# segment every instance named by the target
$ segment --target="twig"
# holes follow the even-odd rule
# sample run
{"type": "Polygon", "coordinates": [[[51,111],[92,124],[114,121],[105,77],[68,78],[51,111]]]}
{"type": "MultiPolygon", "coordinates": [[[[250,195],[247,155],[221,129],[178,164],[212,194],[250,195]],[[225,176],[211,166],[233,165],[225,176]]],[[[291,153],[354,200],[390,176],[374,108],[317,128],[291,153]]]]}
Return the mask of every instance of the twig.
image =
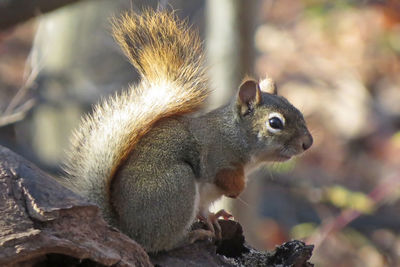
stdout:
{"type": "MultiPolygon", "coordinates": [[[[315,251],[319,248],[329,235],[333,234],[339,231],[354,220],[363,214],[357,210],[351,209],[346,209],[341,212],[339,216],[331,220],[328,220],[322,224],[319,231],[307,239],[306,243],[315,245],[315,251]]],[[[395,190],[400,186],[400,176],[397,174],[383,181],[376,186],[368,195],[368,196],[374,203],[376,207],[380,206],[387,197],[395,190]]]]}
{"type": "Polygon", "coordinates": [[[36,55],[36,50],[32,49],[27,61],[32,64],[27,63],[24,72],[25,82],[18,91],[12,99],[0,117],[0,127],[8,125],[14,123],[23,119],[28,111],[36,104],[36,100],[32,98],[22,103],[26,96],[30,90],[34,85],[35,80],[40,72],[41,67],[40,62],[36,62],[33,65],[33,59],[36,55]]]}
{"type": "Polygon", "coordinates": [[[3,116],[7,116],[13,113],[14,109],[20,104],[22,100],[26,95],[32,87],[35,80],[39,72],[39,68],[32,68],[24,85],[20,88],[16,94],[11,100],[9,104],[3,113],[3,116]]]}
{"type": "Polygon", "coordinates": [[[29,99],[24,103],[13,113],[9,115],[5,115],[0,117],[0,127],[1,127],[14,123],[23,119],[28,111],[35,105],[36,101],[35,99],[29,99]]]}

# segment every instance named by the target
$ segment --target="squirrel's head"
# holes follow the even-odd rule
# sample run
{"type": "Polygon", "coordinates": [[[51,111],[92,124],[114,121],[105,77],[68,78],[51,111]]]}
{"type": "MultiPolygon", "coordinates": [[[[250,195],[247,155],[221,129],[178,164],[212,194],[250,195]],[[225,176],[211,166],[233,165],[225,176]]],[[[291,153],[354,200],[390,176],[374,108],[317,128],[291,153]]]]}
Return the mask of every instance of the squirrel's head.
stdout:
{"type": "Polygon", "coordinates": [[[249,148],[254,160],[258,162],[267,161],[284,161],[289,159],[294,156],[299,154],[310,148],[313,142],[313,138],[308,130],[302,113],[292,105],[283,97],[277,95],[277,89],[274,83],[271,79],[265,79],[259,83],[254,80],[245,80],[240,86],[236,103],[236,108],[238,123],[246,125],[246,127],[239,127],[242,129],[246,129],[244,134],[248,140],[249,148]]]}

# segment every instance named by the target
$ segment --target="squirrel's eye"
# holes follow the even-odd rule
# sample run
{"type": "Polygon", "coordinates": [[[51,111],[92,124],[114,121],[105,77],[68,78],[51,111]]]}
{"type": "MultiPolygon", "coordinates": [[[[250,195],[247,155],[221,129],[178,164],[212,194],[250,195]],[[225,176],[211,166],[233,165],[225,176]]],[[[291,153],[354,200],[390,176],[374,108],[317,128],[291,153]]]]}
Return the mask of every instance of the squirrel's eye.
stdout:
{"type": "Polygon", "coordinates": [[[267,128],[269,132],[274,133],[276,133],[282,130],[284,130],[283,129],[285,125],[285,119],[281,114],[277,112],[272,112],[274,113],[269,114],[268,120],[266,123],[267,128]]]}
{"type": "Polygon", "coordinates": [[[273,117],[269,119],[269,124],[271,128],[279,130],[283,129],[283,124],[281,120],[277,117],[273,117]]]}

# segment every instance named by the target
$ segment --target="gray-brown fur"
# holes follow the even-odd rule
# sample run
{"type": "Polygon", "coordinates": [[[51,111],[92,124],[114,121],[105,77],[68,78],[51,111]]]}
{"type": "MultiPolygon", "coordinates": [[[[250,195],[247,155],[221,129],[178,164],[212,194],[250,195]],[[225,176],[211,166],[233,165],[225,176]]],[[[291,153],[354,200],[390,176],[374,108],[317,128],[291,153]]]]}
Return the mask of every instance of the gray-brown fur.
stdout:
{"type": "Polygon", "coordinates": [[[96,106],[92,115],[86,116],[72,140],[72,147],[66,166],[67,176],[76,190],[99,205],[108,221],[136,240],[149,252],[171,249],[187,241],[189,228],[198,214],[207,216],[209,204],[223,195],[236,197],[244,188],[245,183],[234,183],[239,179],[244,179],[243,169],[263,161],[285,160],[302,152],[311,146],[312,138],[308,131],[302,114],[285,99],[277,95],[271,80],[265,80],[261,83],[249,79],[240,86],[237,97],[225,106],[199,117],[191,117],[187,114],[199,108],[207,93],[199,41],[197,36],[190,33],[184,23],[176,22],[174,15],[146,11],[143,15],[129,14],[115,22],[114,34],[142,76],[141,82],[127,91],[96,106]],[[275,125],[270,122],[272,114],[275,124],[278,117],[284,120],[280,129],[270,128],[275,125]],[[260,88],[268,90],[263,93],[260,88]]]}
{"type": "Polygon", "coordinates": [[[183,241],[196,215],[195,211],[196,182],[199,178],[199,169],[200,149],[193,137],[188,131],[185,124],[175,119],[168,119],[159,124],[139,142],[136,148],[121,167],[117,173],[111,188],[111,198],[120,228],[144,247],[148,251],[155,251],[171,249],[183,241]]]}

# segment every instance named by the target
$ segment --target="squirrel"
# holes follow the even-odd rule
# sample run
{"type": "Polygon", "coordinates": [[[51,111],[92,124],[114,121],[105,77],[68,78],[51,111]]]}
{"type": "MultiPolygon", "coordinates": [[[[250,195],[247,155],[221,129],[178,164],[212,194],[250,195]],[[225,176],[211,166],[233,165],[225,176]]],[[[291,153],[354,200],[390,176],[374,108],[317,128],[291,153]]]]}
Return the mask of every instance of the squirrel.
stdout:
{"type": "Polygon", "coordinates": [[[268,78],[259,82],[253,79],[245,79],[239,87],[236,97],[227,104],[208,113],[198,115],[209,93],[206,70],[204,64],[205,58],[198,33],[190,28],[187,22],[179,20],[173,12],[145,10],[140,15],[131,11],[113,20],[113,35],[142,78],[139,83],[95,106],[92,114],[84,117],[71,139],[71,147],[64,165],[65,177],[74,190],[99,206],[106,221],[137,241],[148,252],[157,252],[173,249],[185,243],[211,237],[218,238],[221,234],[218,217],[230,218],[230,214],[222,210],[214,214],[208,211],[210,204],[223,196],[235,198],[244,190],[246,182],[245,173],[259,164],[268,161],[285,161],[307,150],[313,144],[313,138],[308,130],[302,113],[281,96],[277,96],[277,89],[273,81],[268,78]],[[204,221],[209,229],[190,229],[196,218],[204,221]]]}

